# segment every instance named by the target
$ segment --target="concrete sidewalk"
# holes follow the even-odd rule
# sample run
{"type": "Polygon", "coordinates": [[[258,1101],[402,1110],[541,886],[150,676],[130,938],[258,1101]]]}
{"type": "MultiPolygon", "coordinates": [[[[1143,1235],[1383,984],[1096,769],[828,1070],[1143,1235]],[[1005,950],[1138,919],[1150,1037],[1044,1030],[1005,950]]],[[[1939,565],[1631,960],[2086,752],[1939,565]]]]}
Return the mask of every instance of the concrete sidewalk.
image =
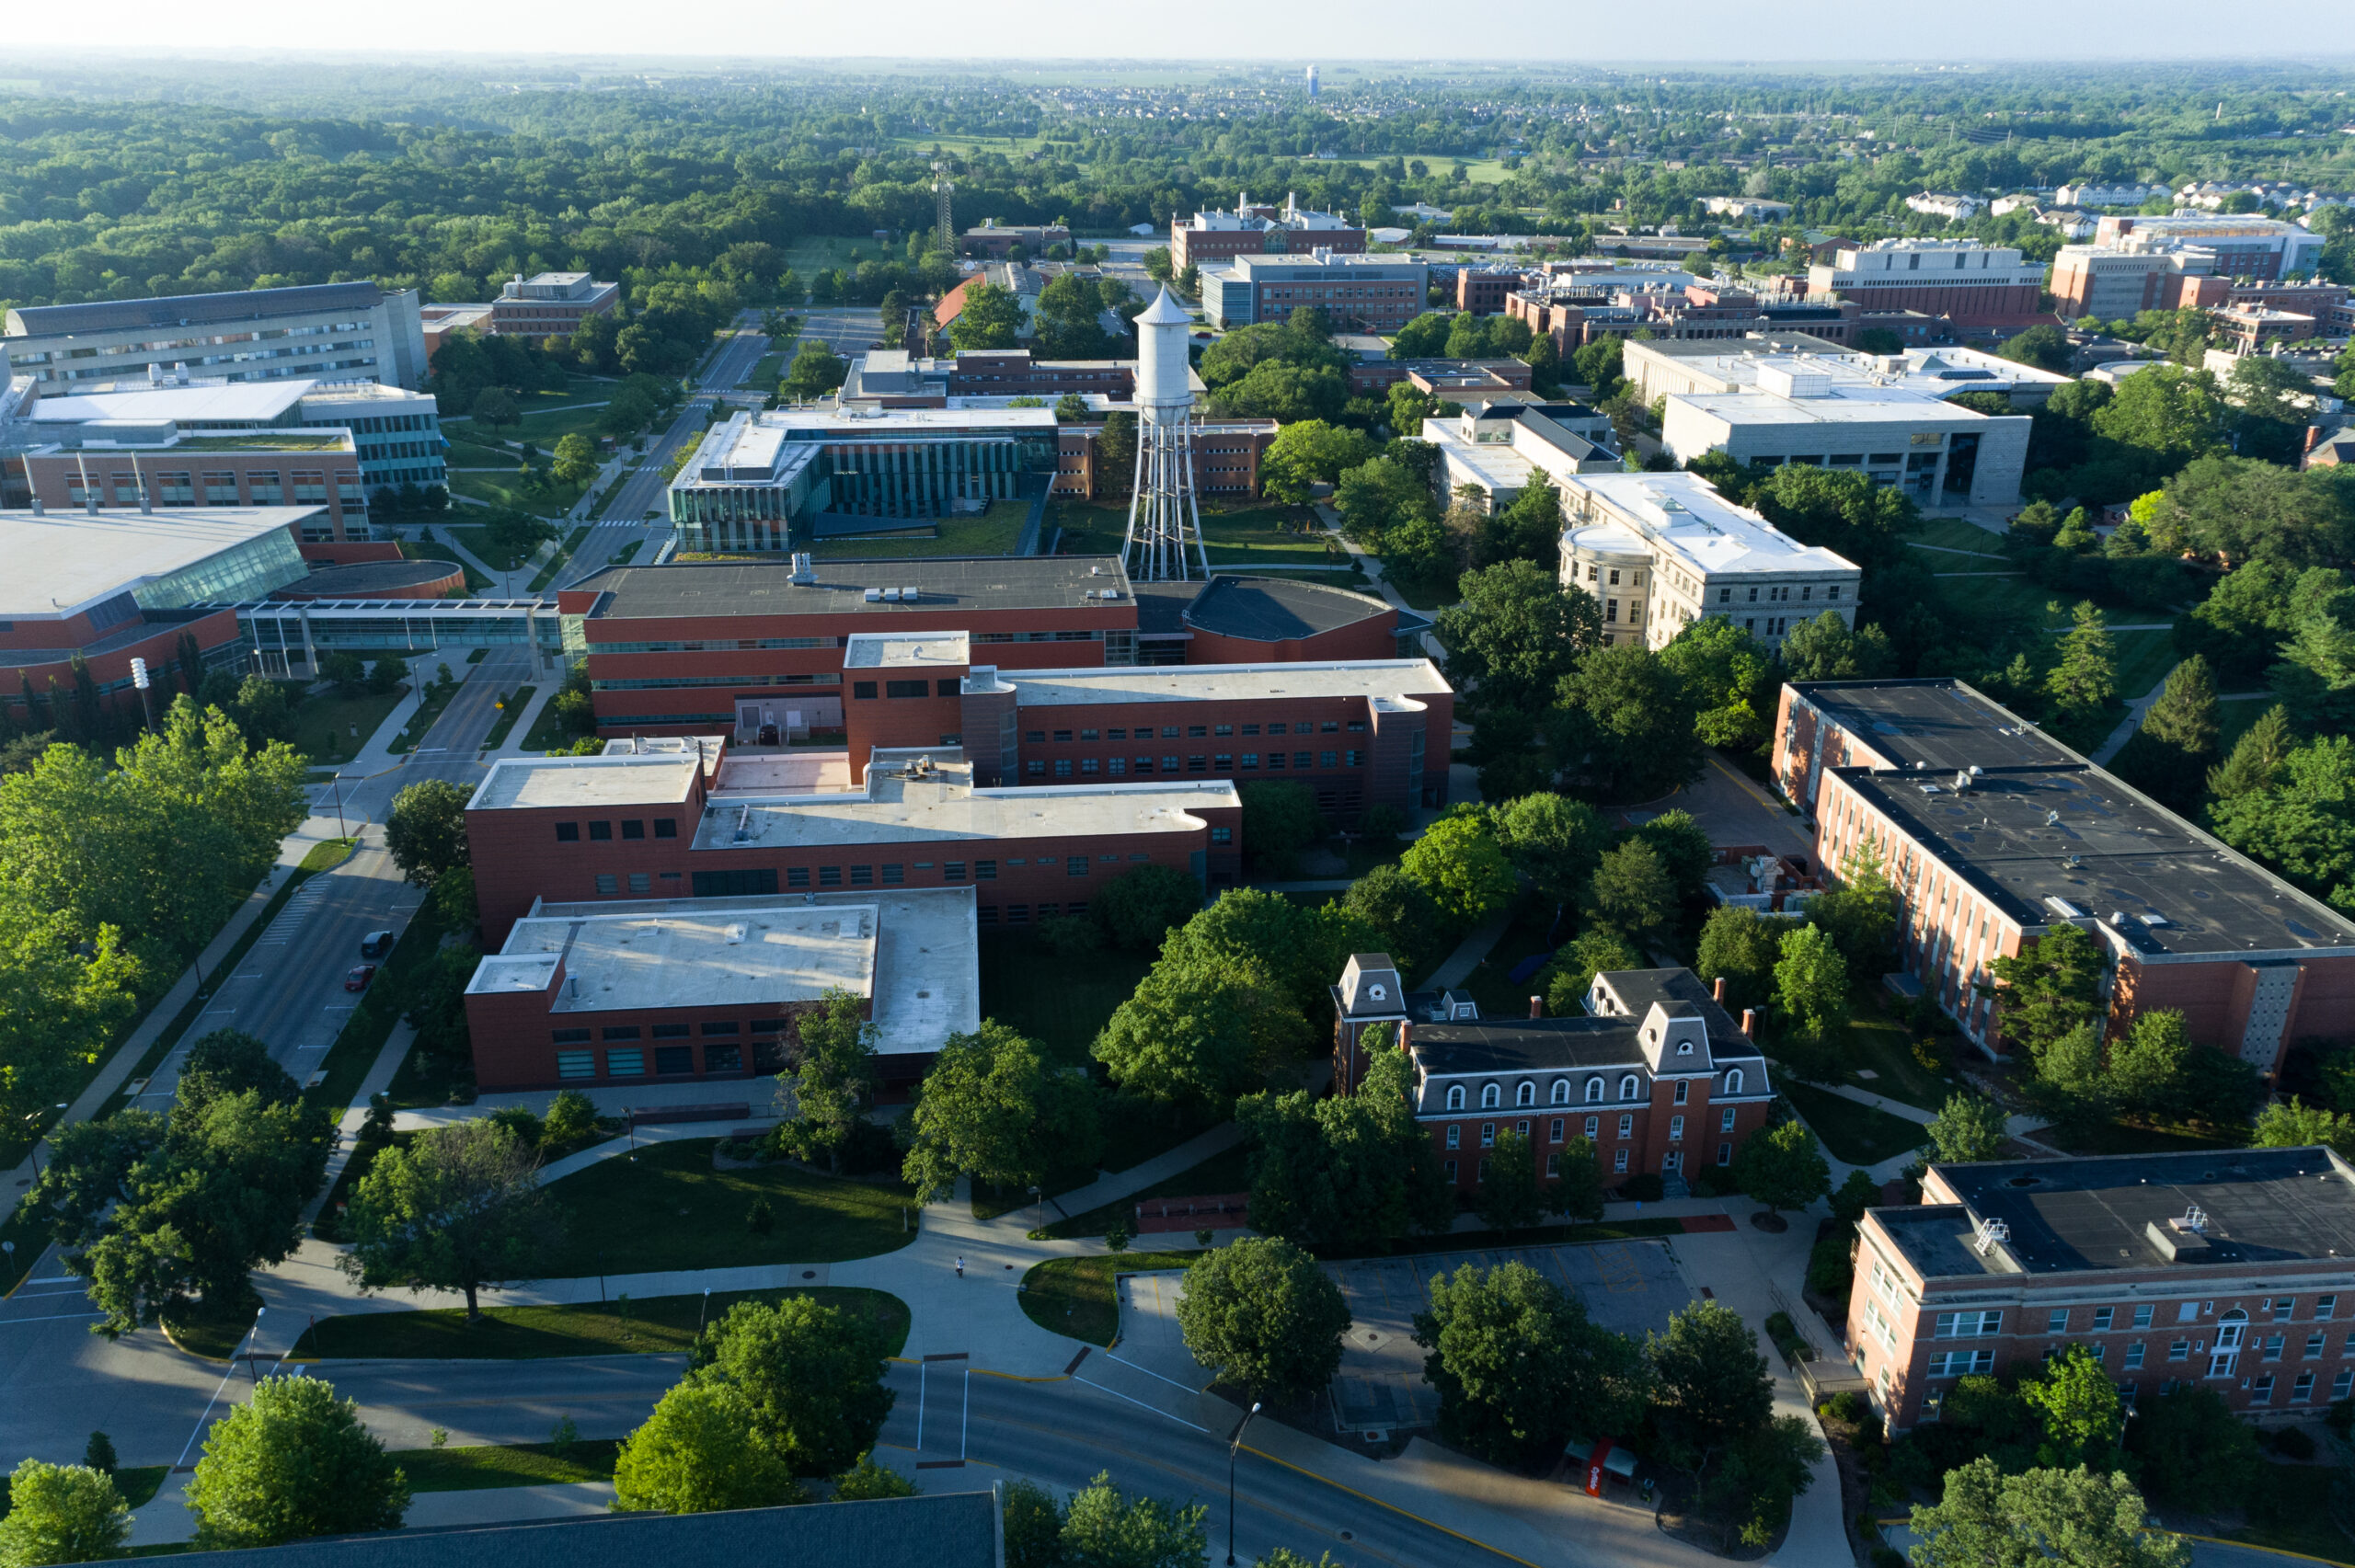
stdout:
{"type": "Polygon", "coordinates": [[[1419,990],[1443,990],[1463,984],[1490,952],[1511,926],[1511,915],[1509,910],[1489,919],[1466,935],[1445,961],[1426,979],[1419,990]]]}
{"type": "MultiPolygon", "coordinates": [[[[1063,1219],[1078,1215],[1143,1191],[1236,1145],[1243,1136],[1240,1127],[1231,1120],[1209,1130],[1170,1150],[1121,1172],[1106,1173],[1093,1184],[1046,1200],[1063,1219]]],[[[1016,1215],[1036,1212],[1027,1206],[1016,1215]]]]}

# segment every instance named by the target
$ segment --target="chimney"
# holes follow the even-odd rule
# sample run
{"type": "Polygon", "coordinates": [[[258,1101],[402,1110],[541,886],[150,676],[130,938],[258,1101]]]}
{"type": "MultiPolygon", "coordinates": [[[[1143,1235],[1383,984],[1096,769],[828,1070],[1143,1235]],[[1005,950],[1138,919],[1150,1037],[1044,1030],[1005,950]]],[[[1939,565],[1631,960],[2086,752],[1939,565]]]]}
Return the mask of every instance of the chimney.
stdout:
{"type": "Polygon", "coordinates": [[[1757,1037],[1758,1010],[1752,1008],[1744,1008],[1741,1019],[1741,1033],[1754,1041],[1757,1037]]]}
{"type": "Polygon", "coordinates": [[[1544,1015],[1545,998],[1539,995],[1532,995],[1529,999],[1529,1018],[1533,1020],[1542,1019],[1544,1015]]]}
{"type": "Polygon", "coordinates": [[[1726,977],[1720,976],[1715,979],[1712,984],[1712,1000],[1720,1004],[1725,1001],[1726,985],[1726,977]]]}
{"type": "Polygon", "coordinates": [[[2319,425],[2310,425],[2305,429],[2304,452],[2311,452],[2322,439],[2323,431],[2319,425]]]}

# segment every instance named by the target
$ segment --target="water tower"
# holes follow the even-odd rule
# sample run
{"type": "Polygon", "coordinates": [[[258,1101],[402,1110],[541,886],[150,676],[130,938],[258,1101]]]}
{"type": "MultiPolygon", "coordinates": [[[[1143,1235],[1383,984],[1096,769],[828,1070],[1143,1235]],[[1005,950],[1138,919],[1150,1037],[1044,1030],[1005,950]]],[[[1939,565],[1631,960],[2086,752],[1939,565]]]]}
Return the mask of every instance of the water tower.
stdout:
{"type": "Polygon", "coordinates": [[[1134,480],[1122,561],[1132,581],[1188,580],[1210,576],[1200,534],[1190,447],[1193,399],[1190,388],[1189,345],[1190,317],[1164,285],[1152,303],[1134,319],[1138,341],[1135,400],[1140,415],[1134,480]]]}

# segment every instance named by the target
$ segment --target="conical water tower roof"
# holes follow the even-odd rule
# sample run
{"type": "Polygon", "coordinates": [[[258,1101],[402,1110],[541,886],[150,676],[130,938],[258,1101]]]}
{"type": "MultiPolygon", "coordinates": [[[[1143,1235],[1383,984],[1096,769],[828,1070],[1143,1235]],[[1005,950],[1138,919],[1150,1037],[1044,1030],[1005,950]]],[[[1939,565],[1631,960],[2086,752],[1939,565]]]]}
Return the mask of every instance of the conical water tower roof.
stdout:
{"type": "Polygon", "coordinates": [[[1164,283],[1154,302],[1134,319],[1138,324],[1147,326],[1190,325],[1191,317],[1177,302],[1164,283]]]}

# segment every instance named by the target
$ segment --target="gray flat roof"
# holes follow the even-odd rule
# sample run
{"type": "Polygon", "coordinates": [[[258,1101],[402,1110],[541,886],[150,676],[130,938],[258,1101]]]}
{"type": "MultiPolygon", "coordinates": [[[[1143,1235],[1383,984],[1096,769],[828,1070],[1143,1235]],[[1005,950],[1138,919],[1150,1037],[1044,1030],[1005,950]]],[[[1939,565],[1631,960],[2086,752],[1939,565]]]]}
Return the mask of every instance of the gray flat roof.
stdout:
{"type": "Polygon", "coordinates": [[[856,613],[885,615],[905,612],[908,603],[868,601],[866,589],[918,588],[918,609],[982,611],[1125,607],[1132,601],[1127,578],[1116,556],[977,556],[817,561],[814,584],[795,585],[790,562],[721,562],[607,567],[567,589],[607,594],[591,613],[592,622],[660,618],[856,613]],[[1088,592],[1119,594],[1109,601],[1087,600],[1088,592]]]}
{"type": "Polygon", "coordinates": [[[2227,1150],[2046,1161],[1938,1164],[1934,1173],[1961,1202],[1872,1210],[1884,1230],[1927,1277],[2220,1266],[2308,1261],[2355,1264],[2355,1173],[2326,1148],[2227,1150]],[[2196,1207],[2205,1216],[2204,1255],[2195,1261],[2171,1259],[2153,1244],[2152,1227],[2164,1231],[2196,1207]],[[1975,1243],[1975,1221],[2001,1221],[2009,1234],[1982,1252],[1975,1243]]]}
{"type": "Polygon", "coordinates": [[[2081,762],[2083,759],[1973,689],[1948,678],[1872,681],[1794,683],[1793,689],[1897,766],[1909,769],[1920,761],[1932,771],[1952,771],[1974,766],[2047,766],[2081,762]]]}
{"type": "Polygon", "coordinates": [[[1380,599],[1329,585],[1275,578],[1221,575],[1213,577],[1185,612],[1183,621],[1203,630],[1242,639],[1272,642],[1302,638],[1352,624],[1390,612],[1391,607],[1380,599]]]}
{"type": "Polygon", "coordinates": [[[94,515],[76,510],[0,512],[0,617],[49,620],[192,566],[236,546],[321,513],[322,506],[281,507],[157,509],[146,514],[133,509],[103,509],[94,515]]]}
{"type": "Polygon", "coordinates": [[[913,854],[930,847],[944,855],[977,854],[998,841],[1161,833],[1190,833],[1202,828],[1201,809],[1239,808],[1240,799],[1232,782],[1223,780],[1120,784],[1019,786],[976,790],[953,774],[918,780],[881,767],[868,767],[867,789],[856,794],[781,795],[775,798],[718,801],[696,827],[694,850],[904,846],[913,854]]]}
{"type": "Polygon", "coordinates": [[[699,1006],[764,1005],[815,1000],[836,986],[871,999],[877,1052],[888,1055],[934,1053],[950,1034],[972,1032],[980,1024],[976,895],[970,887],[718,898],[539,904],[511,933],[501,956],[484,959],[469,990],[500,990],[504,966],[519,966],[521,989],[545,989],[547,974],[531,986],[529,966],[555,964],[549,944],[569,944],[566,971],[581,977],[581,998],[557,997],[554,1013],[699,1006]]]}
{"type": "Polygon", "coordinates": [[[373,309],[386,295],[373,280],[130,300],[21,307],[7,312],[7,336],[53,336],[250,319],[287,314],[304,314],[344,308],[373,309]]]}
{"type": "Polygon", "coordinates": [[[1991,770],[1958,794],[1952,777],[1842,768],[1839,777],[2022,926],[2089,919],[2142,958],[2241,954],[2253,958],[2332,948],[2355,954],[2355,924],[2098,769],[2083,764],[2044,769],[1991,770]]]}
{"type": "Polygon", "coordinates": [[[980,1491],[674,1516],[653,1514],[599,1514],[498,1525],[425,1528],[301,1540],[277,1547],[193,1554],[209,1568],[643,1568],[649,1563],[777,1563],[810,1568],[998,1568],[997,1507],[993,1492],[980,1491]]]}
{"type": "Polygon", "coordinates": [[[140,384],[42,397],[28,418],[36,424],[62,423],[74,424],[98,420],[145,419],[181,422],[247,421],[263,424],[278,418],[313,392],[316,383],[307,380],[263,383],[140,384]]]}
{"type": "Polygon", "coordinates": [[[523,808],[684,805],[689,798],[700,759],[684,753],[660,753],[651,755],[604,755],[582,758],[531,757],[502,759],[495,762],[469,801],[469,810],[523,808]]]}
{"type": "Polygon", "coordinates": [[[1082,704],[1227,701],[1261,697],[1415,697],[1450,692],[1453,689],[1430,659],[1416,658],[1323,663],[1290,662],[1220,665],[1150,666],[1041,670],[1000,670],[999,681],[1015,686],[1020,708],[1082,704]]]}
{"type": "Polygon", "coordinates": [[[320,597],[362,599],[379,596],[397,589],[410,588],[441,579],[464,570],[455,563],[431,558],[419,560],[374,561],[316,567],[304,577],[279,590],[279,594],[300,593],[320,597]]]}

